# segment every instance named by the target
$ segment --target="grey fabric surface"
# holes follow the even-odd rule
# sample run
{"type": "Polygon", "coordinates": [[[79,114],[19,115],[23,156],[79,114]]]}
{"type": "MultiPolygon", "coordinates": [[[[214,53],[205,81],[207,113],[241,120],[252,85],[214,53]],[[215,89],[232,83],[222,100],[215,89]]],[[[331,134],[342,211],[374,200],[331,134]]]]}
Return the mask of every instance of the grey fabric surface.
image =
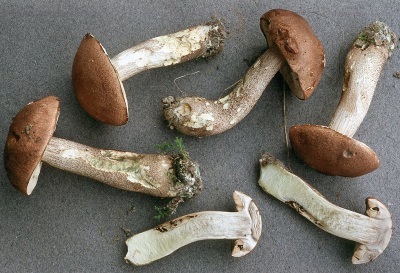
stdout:
{"type": "Polygon", "coordinates": [[[61,111],[55,136],[97,147],[144,153],[158,153],[155,145],[181,136],[191,155],[201,166],[204,188],[198,197],[180,206],[176,214],[166,220],[194,212],[208,210],[235,211],[231,192],[238,190],[252,197],[259,207],[263,221],[263,230],[258,246],[244,258],[230,257],[230,241],[222,240],[196,242],[178,250],[169,256],[146,266],[137,268],[124,262],[126,231],[137,233],[154,227],[160,223],[152,218],[155,213],[154,206],[165,205],[166,200],[111,188],[91,180],[44,165],[36,188],[31,196],[24,196],[10,185],[4,167],[0,167],[0,272],[274,272],[397,272],[399,264],[399,163],[399,96],[400,80],[392,75],[400,70],[400,53],[398,46],[383,70],[368,114],[354,137],[370,146],[379,156],[382,165],[378,170],[358,178],[328,177],[309,168],[291,152],[288,159],[284,136],[283,89],[286,90],[286,126],[307,123],[327,125],[337,105],[341,92],[343,63],[350,43],[361,28],[376,20],[384,20],[395,32],[400,33],[399,17],[400,5],[399,1],[347,1],[340,3],[333,1],[52,1],[0,1],[0,46],[1,54],[0,77],[0,143],[5,143],[10,122],[20,108],[31,101],[49,95],[59,96],[61,103],[61,111]],[[313,96],[307,102],[296,99],[284,85],[280,74],[274,78],[251,113],[234,128],[220,135],[198,139],[186,136],[168,128],[161,114],[161,99],[167,96],[195,95],[215,99],[229,92],[228,88],[245,74],[249,66],[267,47],[259,26],[259,16],[273,8],[291,9],[306,18],[325,47],[327,61],[322,81],[313,96]],[[84,34],[91,32],[100,40],[111,57],[139,42],[205,22],[214,16],[221,18],[228,31],[224,52],[212,59],[188,62],[178,66],[148,71],[137,75],[124,82],[130,109],[130,120],[125,126],[115,127],[104,125],[92,119],[81,109],[74,96],[71,81],[71,66],[77,48],[84,34]],[[259,175],[258,160],[263,152],[271,153],[291,167],[292,171],[310,183],[329,200],[341,207],[361,213],[365,210],[364,199],[369,196],[375,196],[388,206],[393,218],[393,237],[385,252],[373,262],[357,266],[351,264],[354,243],[323,232],[287,206],[263,192],[257,183],[259,175]]]}

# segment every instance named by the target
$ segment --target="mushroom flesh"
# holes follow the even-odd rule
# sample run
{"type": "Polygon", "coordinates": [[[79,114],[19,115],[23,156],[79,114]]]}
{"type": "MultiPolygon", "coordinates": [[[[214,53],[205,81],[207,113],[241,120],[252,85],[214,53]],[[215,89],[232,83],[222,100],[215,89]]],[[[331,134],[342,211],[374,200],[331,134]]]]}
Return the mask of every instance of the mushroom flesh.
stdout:
{"type": "Polygon", "coordinates": [[[260,160],[261,169],[260,173],[259,184],[263,190],[294,209],[301,215],[323,230],[336,236],[350,240],[355,241],[356,245],[352,259],[352,263],[357,264],[366,263],[378,257],[386,248],[391,238],[392,232],[392,222],[391,215],[387,207],[376,198],[370,197],[366,198],[366,211],[364,215],[336,206],[323,197],[319,192],[299,177],[288,171],[282,163],[269,154],[265,154],[260,160]]]}
{"type": "Polygon", "coordinates": [[[226,239],[235,240],[233,245],[232,256],[239,257],[246,255],[255,247],[261,235],[262,227],[261,217],[257,207],[250,197],[236,190],[233,194],[234,201],[236,205],[237,212],[206,211],[189,214],[170,221],[160,225],[152,229],[135,235],[129,238],[126,242],[128,249],[125,259],[126,261],[135,265],[144,265],[165,257],[181,247],[193,242],[210,239],[226,239]]]}

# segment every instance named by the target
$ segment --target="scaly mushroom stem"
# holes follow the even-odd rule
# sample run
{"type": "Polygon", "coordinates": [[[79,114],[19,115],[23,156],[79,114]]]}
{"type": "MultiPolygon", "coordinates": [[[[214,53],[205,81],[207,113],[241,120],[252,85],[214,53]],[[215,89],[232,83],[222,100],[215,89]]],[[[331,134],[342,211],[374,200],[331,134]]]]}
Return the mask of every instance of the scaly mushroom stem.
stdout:
{"type": "Polygon", "coordinates": [[[199,174],[198,165],[194,162],[186,155],[179,155],[175,156],[156,154],[140,154],[111,150],[105,150],[91,147],[71,141],[58,138],[52,137],[43,154],[42,161],[54,167],[94,179],[116,188],[143,193],[159,197],[173,197],[185,195],[188,197],[196,194],[201,189],[199,174]]]}
{"type": "Polygon", "coordinates": [[[294,209],[304,217],[320,228],[334,235],[357,242],[354,254],[352,260],[354,264],[366,263],[378,257],[386,248],[390,240],[392,232],[392,222],[390,213],[386,207],[378,200],[370,197],[366,199],[366,215],[359,214],[339,207],[331,203],[322,196],[319,192],[297,176],[288,171],[283,164],[270,155],[266,153],[260,160],[261,169],[259,183],[263,190],[294,209]]]}
{"type": "Polygon", "coordinates": [[[198,137],[208,136],[221,133],[233,127],[238,123],[249,113],[256,103],[271,80],[276,74],[285,62],[284,58],[275,47],[271,47],[253,64],[244,77],[236,86],[232,92],[223,98],[214,101],[198,97],[174,98],[170,96],[163,100],[164,108],[164,116],[171,128],[175,128],[182,133],[198,137]]]}
{"type": "Polygon", "coordinates": [[[111,62],[118,73],[120,80],[123,81],[140,72],[145,70],[172,65],[196,58],[206,58],[218,52],[222,49],[222,45],[224,41],[224,29],[220,21],[216,20],[205,24],[197,26],[174,33],[162,36],[156,37],[134,46],[120,53],[111,59],[111,62]]]}
{"type": "Polygon", "coordinates": [[[380,74],[396,43],[396,36],[384,23],[376,21],[362,30],[353,44],[347,56],[344,71],[344,80],[342,90],[342,96],[332,120],[329,125],[330,128],[349,137],[353,137],[363,120],[369,108],[380,74]]]}
{"type": "Polygon", "coordinates": [[[232,256],[237,257],[243,256],[250,252],[256,245],[261,234],[262,226],[261,218],[258,209],[250,197],[242,193],[235,191],[233,195],[238,212],[229,212],[207,211],[189,214],[165,223],[155,228],[135,235],[129,238],[126,242],[128,249],[125,259],[129,262],[135,265],[144,265],[164,257],[170,254],[181,247],[196,241],[210,239],[229,239],[236,240],[232,252],[232,256]]]}

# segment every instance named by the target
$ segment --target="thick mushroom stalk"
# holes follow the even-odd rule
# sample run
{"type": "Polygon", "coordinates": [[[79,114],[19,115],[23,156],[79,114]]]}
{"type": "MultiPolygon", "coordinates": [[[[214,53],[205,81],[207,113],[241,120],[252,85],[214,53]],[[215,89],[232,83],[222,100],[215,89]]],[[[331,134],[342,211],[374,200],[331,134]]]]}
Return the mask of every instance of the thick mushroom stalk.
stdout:
{"type": "Polygon", "coordinates": [[[200,192],[201,188],[201,179],[198,164],[191,159],[186,151],[181,151],[175,155],[157,154],[142,154],[94,148],[71,141],[53,137],[59,113],[59,102],[58,98],[51,96],[33,102],[25,106],[14,118],[10,127],[4,153],[5,157],[4,161],[7,174],[12,184],[23,193],[30,195],[36,186],[43,161],[54,167],[94,179],[116,188],[143,193],[159,197],[172,197],[167,213],[173,213],[179,204],[200,192]]]}
{"type": "Polygon", "coordinates": [[[290,128],[289,136],[293,148],[301,159],[311,167],[325,174],[353,177],[363,175],[373,171],[380,166],[378,157],[373,150],[366,145],[352,138],[363,120],[368,110],[382,69],[394,49],[396,41],[396,36],[383,22],[374,22],[360,32],[351,47],[346,58],[344,70],[344,77],[341,100],[328,127],[309,125],[297,125],[290,128]]]}
{"type": "Polygon", "coordinates": [[[270,10],[260,18],[260,27],[268,42],[269,48],[251,67],[235,87],[233,91],[222,99],[213,100],[197,97],[176,98],[169,96],[163,100],[164,116],[170,126],[185,134],[198,137],[208,136],[218,134],[230,129],[246,117],[259,99],[273,77],[280,70],[292,91],[300,99],[306,99],[310,97],[320,80],[325,62],[324,48],[304,18],[293,12],[285,10],[270,10]]]}
{"type": "Polygon", "coordinates": [[[104,47],[92,34],[85,35],[77,51],[72,68],[72,81],[77,99],[86,112],[99,121],[112,125],[124,125],[128,119],[128,106],[125,92],[122,82],[134,75],[146,70],[173,65],[197,58],[207,58],[216,54],[222,50],[225,38],[224,26],[219,20],[215,20],[174,33],[150,39],[132,47],[122,52],[110,59],[104,47]]]}
{"type": "Polygon", "coordinates": [[[392,233],[392,224],[391,215],[386,206],[376,199],[371,197],[366,198],[366,211],[364,215],[344,209],[333,204],[326,199],[315,189],[303,180],[286,169],[283,164],[270,155],[265,153],[260,161],[261,169],[260,173],[259,184],[263,190],[294,209],[301,215],[323,230],[336,236],[350,240],[355,241],[356,245],[352,260],[352,263],[357,264],[366,263],[378,257],[386,248],[390,240],[392,233]]]}
{"type": "Polygon", "coordinates": [[[115,188],[131,191],[139,192],[159,197],[171,197],[187,195],[188,196],[196,194],[199,189],[199,172],[197,164],[190,159],[188,155],[180,154],[176,155],[152,154],[141,154],[112,150],[108,150],[91,147],[68,140],[52,137],[49,142],[43,154],[42,161],[56,168],[60,169],[91,178],[115,188]]]}
{"type": "Polygon", "coordinates": [[[193,242],[210,239],[228,239],[235,240],[232,252],[232,256],[239,257],[246,255],[255,247],[261,234],[262,226],[261,218],[257,207],[249,196],[237,191],[232,194],[236,205],[237,212],[207,211],[189,214],[160,225],[155,228],[135,235],[129,238],[126,242],[128,249],[125,260],[135,265],[144,265],[164,257],[170,254],[181,247],[193,242]]]}
{"type": "Polygon", "coordinates": [[[344,80],[342,90],[342,95],[339,104],[331,121],[329,127],[334,130],[349,137],[353,137],[367,113],[377,85],[381,71],[395,47],[396,36],[384,23],[377,21],[362,30],[359,34],[348,53],[345,63],[344,72],[344,80]]]}
{"type": "Polygon", "coordinates": [[[209,136],[221,133],[230,129],[247,116],[261,96],[268,84],[285,62],[284,57],[275,49],[268,49],[251,67],[247,72],[244,78],[237,84],[232,92],[223,98],[217,100],[213,100],[197,97],[175,98],[171,96],[163,99],[164,109],[164,117],[168,122],[170,127],[176,129],[184,134],[199,137],[209,136]]]}

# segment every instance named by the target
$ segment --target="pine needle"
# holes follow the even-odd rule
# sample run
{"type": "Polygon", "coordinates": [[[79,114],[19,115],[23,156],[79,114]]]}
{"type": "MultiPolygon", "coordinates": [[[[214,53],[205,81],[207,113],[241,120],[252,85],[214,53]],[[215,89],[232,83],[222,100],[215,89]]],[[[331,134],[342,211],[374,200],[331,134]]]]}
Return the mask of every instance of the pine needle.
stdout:
{"type": "Polygon", "coordinates": [[[187,76],[193,75],[198,73],[201,71],[194,71],[196,72],[189,73],[181,76],[174,79],[174,83],[178,90],[181,92],[182,96],[186,96],[186,92],[185,92],[180,88],[176,82],[177,82],[177,80],[181,79],[187,76]]]}

